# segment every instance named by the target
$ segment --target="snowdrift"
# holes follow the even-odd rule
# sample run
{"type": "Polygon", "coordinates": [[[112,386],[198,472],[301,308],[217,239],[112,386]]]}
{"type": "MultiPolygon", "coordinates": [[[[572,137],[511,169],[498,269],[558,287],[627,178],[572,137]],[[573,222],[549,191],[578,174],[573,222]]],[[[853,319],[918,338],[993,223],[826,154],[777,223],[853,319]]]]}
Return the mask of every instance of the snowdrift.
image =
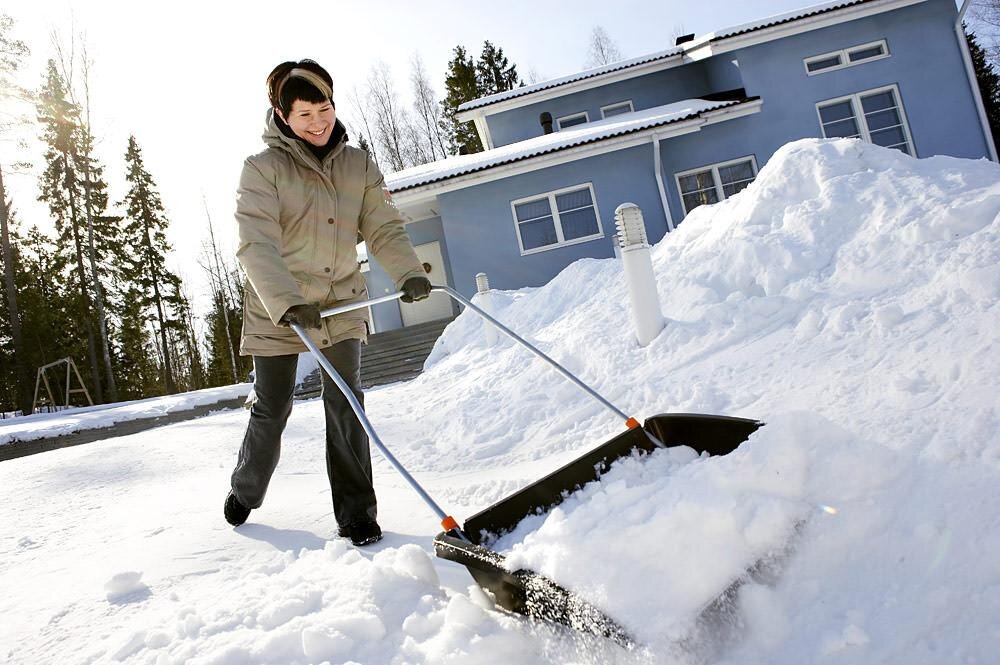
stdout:
{"type": "MultiPolygon", "coordinates": [[[[332,517],[309,507],[327,499],[320,447],[322,411],[318,401],[299,405],[287,431],[278,487],[241,533],[220,525],[223,484],[246,423],[243,414],[219,414],[130,447],[109,441],[0,464],[0,485],[25,500],[0,502],[0,521],[10,526],[0,542],[0,586],[13,590],[0,608],[15,628],[3,651],[15,662],[386,663],[752,663],[991,662],[1000,648],[1000,556],[1000,420],[996,396],[1000,390],[1000,167],[993,163],[937,157],[921,160],[852,140],[803,140],[781,148],[747,189],[725,202],[697,209],[652,251],[667,328],[644,349],[633,340],[622,271],[616,260],[576,262],[545,287],[495,294],[499,318],[637,418],[663,412],[703,412],[762,419],[768,423],[733,455],[699,459],[681,449],[625,460],[547,515],[527,520],[501,543],[513,559],[578,590],[632,630],[647,646],[633,653],[565,639],[495,612],[453,580],[454,566],[428,558],[432,529],[420,546],[402,543],[403,521],[424,519],[411,496],[386,487],[391,472],[376,460],[382,521],[390,533],[377,555],[346,549],[332,538],[332,517]],[[49,601],[31,589],[53,574],[83,587],[61,586],[65,601],[49,601]],[[158,544],[120,551],[137,530],[158,544]],[[253,550],[247,542],[278,542],[287,552],[253,550]],[[288,529],[270,527],[287,505],[288,529]]],[[[464,313],[445,331],[420,378],[368,392],[366,406],[383,439],[454,516],[469,515],[620,431],[621,425],[541,362],[506,341],[487,349],[480,321],[464,313]]]]}

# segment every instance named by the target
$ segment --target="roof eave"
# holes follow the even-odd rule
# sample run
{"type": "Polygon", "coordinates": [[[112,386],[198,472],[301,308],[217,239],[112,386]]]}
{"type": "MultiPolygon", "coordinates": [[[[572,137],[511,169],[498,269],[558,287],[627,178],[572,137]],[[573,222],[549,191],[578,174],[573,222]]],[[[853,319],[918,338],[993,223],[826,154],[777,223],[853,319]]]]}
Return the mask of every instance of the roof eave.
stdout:
{"type": "Polygon", "coordinates": [[[442,177],[426,182],[398,189],[391,189],[394,200],[401,208],[435,197],[439,194],[463,188],[470,185],[504,178],[519,173],[532,171],[581,158],[628,148],[648,142],[653,135],[663,139],[700,130],[704,126],[753,114],[759,112],[763,103],[761,98],[753,97],[724,106],[697,113],[691,116],[612,136],[592,139],[578,144],[555,148],[531,155],[514,158],[494,164],[481,166],[462,173],[442,177]]]}

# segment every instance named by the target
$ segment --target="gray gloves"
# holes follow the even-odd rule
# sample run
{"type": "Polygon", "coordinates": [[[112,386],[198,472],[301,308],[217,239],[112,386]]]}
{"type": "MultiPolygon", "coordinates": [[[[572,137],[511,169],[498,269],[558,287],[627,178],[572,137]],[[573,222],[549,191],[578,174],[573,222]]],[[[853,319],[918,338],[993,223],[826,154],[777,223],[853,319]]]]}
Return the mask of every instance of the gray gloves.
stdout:
{"type": "Polygon", "coordinates": [[[403,296],[400,298],[403,302],[408,303],[425,299],[431,294],[431,283],[426,277],[420,276],[415,276],[406,280],[402,286],[403,296]]]}
{"type": "Polygon", "coordinates": [[[321,328],[321,318],[319,308],[313,304],[306,304],[302,305],[296,305],[289,308],[282,317],[280,321],[286,325],[292,323],[296,323],[306,329],[317,329],[321,328]]]}

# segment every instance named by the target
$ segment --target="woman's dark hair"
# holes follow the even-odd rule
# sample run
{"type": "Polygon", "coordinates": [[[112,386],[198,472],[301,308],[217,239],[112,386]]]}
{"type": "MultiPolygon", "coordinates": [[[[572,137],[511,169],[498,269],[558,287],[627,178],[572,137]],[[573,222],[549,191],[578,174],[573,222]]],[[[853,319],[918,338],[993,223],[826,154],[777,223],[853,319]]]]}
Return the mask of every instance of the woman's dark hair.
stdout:
{"type": "Polygon", "coordinates": [[[280,109],[286,118],[289,114],[294,101],[298,100],[315,103],[333,100],[309,81],[298,76],[289,78],[288,74],[294,69],[305,69],[317,75],[332,89],[332,78],[326,70],[313,60],[306,59],[298,62],[292,61],[283,62],[273,69],[267,79],[267,85],[269,100],[272,107],[280,109]]]}

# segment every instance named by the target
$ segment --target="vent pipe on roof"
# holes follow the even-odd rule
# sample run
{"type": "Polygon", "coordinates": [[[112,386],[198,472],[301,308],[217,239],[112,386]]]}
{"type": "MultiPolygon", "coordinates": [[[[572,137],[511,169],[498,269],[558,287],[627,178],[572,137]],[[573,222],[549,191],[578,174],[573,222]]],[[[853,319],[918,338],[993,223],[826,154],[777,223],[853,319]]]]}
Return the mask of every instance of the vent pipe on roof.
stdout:
{"type": "Polygon", "coordinates": [[[687,35],[678,36],[675,40],[675,46],[678,46],[684,43],[689,42],[694,40],[696,34],[692,33],[687,35]]]}
{"type": "Polygon", "coordinates": [[[551,113],[547,112],[542,112],[539,117],[540,123],[543,129],[543,133],[547,135],[553,133],[553,119],[551,113]]]}

